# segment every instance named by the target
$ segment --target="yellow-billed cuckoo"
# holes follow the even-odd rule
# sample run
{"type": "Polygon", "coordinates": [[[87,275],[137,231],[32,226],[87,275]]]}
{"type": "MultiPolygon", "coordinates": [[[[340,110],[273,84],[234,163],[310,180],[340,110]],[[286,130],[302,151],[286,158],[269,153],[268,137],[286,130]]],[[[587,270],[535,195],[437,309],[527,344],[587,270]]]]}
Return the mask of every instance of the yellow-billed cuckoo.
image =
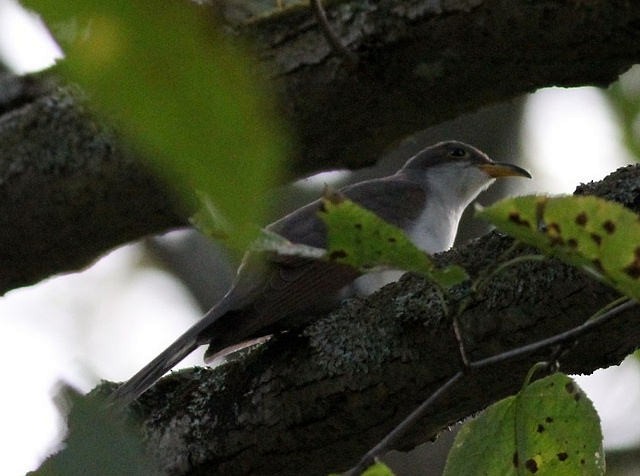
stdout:
{"type": "MultiPolygon", "coordinates": [[[[316,315],[335,307],[344,293],[361,274],[355,269],[328,261],[271,253],[254,253],[245,256],[229,291],[204,317],[128,381],[119,387],[111,397],[122,403],[130,402],[147,390],[153,383],[200,345],[208,344],[207,357],[256,337],[268,335],[286,326],[285,322],[295,317],[316,315]]],[[[460,218],[467,205],[498,178],[511,176],[532,177],[526,170],[511,164],[494,162],[478,149],[460,142],[448,141],[426,148],[407,161],[399,171],[391,176],[356,183],[339,190],[348,198],[402,229],[418,247],[429,253],[443,252],[452,246],[460,218]]],[[[317,216],[322,202],[317,200],[293,212],[266,227],[292,242],[320,248],[325,247],[326,232],[324,222],[317,216]]]]}

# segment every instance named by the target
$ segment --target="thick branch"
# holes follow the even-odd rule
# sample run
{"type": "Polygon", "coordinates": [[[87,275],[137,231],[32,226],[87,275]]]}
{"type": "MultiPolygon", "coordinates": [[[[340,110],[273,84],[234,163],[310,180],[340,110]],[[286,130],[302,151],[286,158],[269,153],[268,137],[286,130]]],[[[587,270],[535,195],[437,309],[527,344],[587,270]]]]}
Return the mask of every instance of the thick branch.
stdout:
{"type": "MultiPolygon", "coordinates": [[[[282,335],[233,363],[212,370],[196,369],[173,373],[142,397],[138,409],[144,417],[143,429],[149,449],[166,474],[321,474],[350,468],[362,454],[460,368],[460,358],[450,323],[432,286],[417,277],[408,276],[367,299],[351,301],[336,312],[305,329],[301,335],[282,335]]],[[[492,278],[478,295],[471,295],[467,287],[458,289],[449,297],[451,306],[470,296],[471,302],[461,316],[466,348],[473,361],[544,338],[584,322],[592,313],[615,298],[617,294],[574,269],[553,260],[520,263],[492,278]]],[[[435,406],[432,413],[402,443],[406,449],[425,441],[449,425],[518,390],[530,365],[555,354],[550,350],[473,373],[435,406]]],[[[573,373],[589,373],[598,368],[616,364],[640,344],[640,330],[637,325],[638,312],[636,308],[587,335],[558,355],[562,371],[573,373]]],[[[513,241],[494,233],[438,257],[441,262],[462,264],[474,278],[495,268],[513,241]]],[[[581,191],[618,199],[638,211],[640,166],[621,169],[596,186],[583,187],[581,191]]]]}
{"type": "Polygon", "coordinates": [[[0,118],[0,258],[0,294],[12,288],[33,283],[54,273],[84,267],[110,248],[152,233],[157,233],[185,224],[167,190],[126,148],[109,129],[93,120],[68,89],[60,88],[50,81],[41,82],[28,78],[21,79],[6,75],[0,77],[0,110],[6,111],[0,118]]]}
{"type": "Polygon", "coordinates": [[[472,110],[547,86],[606,85],[616,80],[618,75],[640,60],[640,3],[608,0],[532,2],[528,0],[388,0],[368,2],[357,1],[325,2],[329,21],[343,43],[358,55],[358,67],[354,69],[332,50],[310,12],[305,9],[296,9],[249,25],[244,32],[254,39],[261,61],[278,81],[284,93],[284,113],[294,127],[301,146],[294,158],[294,169],[299,172],[336,166],[359,167],[372,163],[381,151],[409,134],[472,110]]]}

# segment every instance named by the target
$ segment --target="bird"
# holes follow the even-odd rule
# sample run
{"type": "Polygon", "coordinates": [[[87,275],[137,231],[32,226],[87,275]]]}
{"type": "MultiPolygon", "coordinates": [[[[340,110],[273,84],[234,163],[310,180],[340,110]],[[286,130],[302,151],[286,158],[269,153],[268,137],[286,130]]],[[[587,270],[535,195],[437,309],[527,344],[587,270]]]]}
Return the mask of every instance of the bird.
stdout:
{"type": "MultiPolygon", "coordinates": [[[[241,343],[287,329],[291,322],[305,322],[334,308],[353,291],[355,281],[363,275],[360,271],[347,265],[326,260],[268,252],[249,251],[245,254],[227,294],[197,322],[147,365],[114,391],[110,399],[124,405],[133,402],[160,378],[199,346],[208,345],[204,360],[241,343]]],[[[423,149],[412,157],[393,175],[352,184],[337,191],[343,196],[403,230],[417,247],[430,254],[448,250],[453,244],[461,216],[466,207],[500,177],[532,177],[526,170],[513,164],[496,162],[474,147],[458,141],[445,141],[423,149]]],[[[268,231],[280,235],[291,242],[321,248],[326,246],[326,227],[319,215],[323,201],[319,198],[265,227],[268,231]]]]}

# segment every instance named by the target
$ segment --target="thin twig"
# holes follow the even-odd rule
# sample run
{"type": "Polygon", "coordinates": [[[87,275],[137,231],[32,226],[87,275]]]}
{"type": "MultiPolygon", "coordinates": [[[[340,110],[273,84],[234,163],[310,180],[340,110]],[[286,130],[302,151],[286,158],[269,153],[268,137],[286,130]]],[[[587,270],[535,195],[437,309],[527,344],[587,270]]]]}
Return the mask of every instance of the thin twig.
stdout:
{"type": "Polygon", "coordinates": [[[356,54],[344,46],[331,27],[329,23],[323,6],[321,0],[310,0],[312,6],[317,20],[326,39],[334,51],[345,59],[351,66],[355,66],[358,62],[358,58],[356,54]]]}
{"type": "Polygon", "coordinates": [[[523,262],[542,261],[549,258],[548,256],[540,254],[530,254],[526,255],[522,255],[502,263],[488,274],[478,280],[474,287],[476,292],[480,292],[487,284],[490,280],[509,268],[523,262]]]}
{"type": "Polygon", "coordinates": [[[512,359],[540,350],[544,348],[563,343],[568,340],[576,338],[597,326],[614,317],[618,314],[636,305],[637,301],[633,300],[629,300],[601,314],[597,317],[569,330],[542,340],[480,360],[471,363],[470,368],[477,369],[503,362],[512,359]]]}
{"type": "Polygon", "coordinates": [[[597,311],[585,322],[589,322],[598,318],[605,313],[621,304],[631,300],[628,296],[623,296],[606,305],[597,311]]]}
{"type": "Polygon", "coordinates": [[[348,471],[344,476],[358,476],[365,470],[374,463],[376,457],[381,454],[386,453],[403,434],[425,415],[430,406],[451,387],[457,383],[464,375],[464,371],[459,371],[440,387],[427,399],[389,433],[361,459],[357,466],[348,471]]]}

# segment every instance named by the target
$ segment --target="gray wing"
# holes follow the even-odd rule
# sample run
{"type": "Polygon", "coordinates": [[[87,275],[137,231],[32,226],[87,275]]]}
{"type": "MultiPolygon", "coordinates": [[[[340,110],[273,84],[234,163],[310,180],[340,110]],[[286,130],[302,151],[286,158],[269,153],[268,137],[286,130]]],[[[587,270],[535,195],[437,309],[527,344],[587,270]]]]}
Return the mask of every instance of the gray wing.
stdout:
{"type": "MultiPolygon", "coordinates": [[[[252,337],[268,334],[295,315],[310,316],[325,312],[336,306],[342,297],[341,291],[361,274],[349,266],[301,257],[254,253],[246,256],[232,289],[226,297],[226,307],[233,311],[218,319],[201,334],[203,340],[211,340],[207,355],[213,355],[222,349],[252,337]]],[[[401,227],[405,227],[416,219],[424,201],[424,191],[415,183],[394,177],[363,182],[345,188],[340,191],[355,202],[375,212],[387,221],[401,227]]],[[[322,201],[317,200],[273,223],[268,228],[293,242],[318,247],[326,247],[326,226],[318,215],[322,201]]]]}
{"type": "MultiPolygon", "coordinates": [[[[385,220],[401,228],[405,228],[416,220],[424,205],[425,197],[424,191],[417,183],[395,176],[361,182],[341,189],[340,192],[356,203],[372,211],[385,220]]],[[[316,200],[275,222],[267,228],[283,236],[294,243],[300,243],[321,248],[325,247],[326,235],[324,224],[318,215],[322,200],[316,200]]]]}

